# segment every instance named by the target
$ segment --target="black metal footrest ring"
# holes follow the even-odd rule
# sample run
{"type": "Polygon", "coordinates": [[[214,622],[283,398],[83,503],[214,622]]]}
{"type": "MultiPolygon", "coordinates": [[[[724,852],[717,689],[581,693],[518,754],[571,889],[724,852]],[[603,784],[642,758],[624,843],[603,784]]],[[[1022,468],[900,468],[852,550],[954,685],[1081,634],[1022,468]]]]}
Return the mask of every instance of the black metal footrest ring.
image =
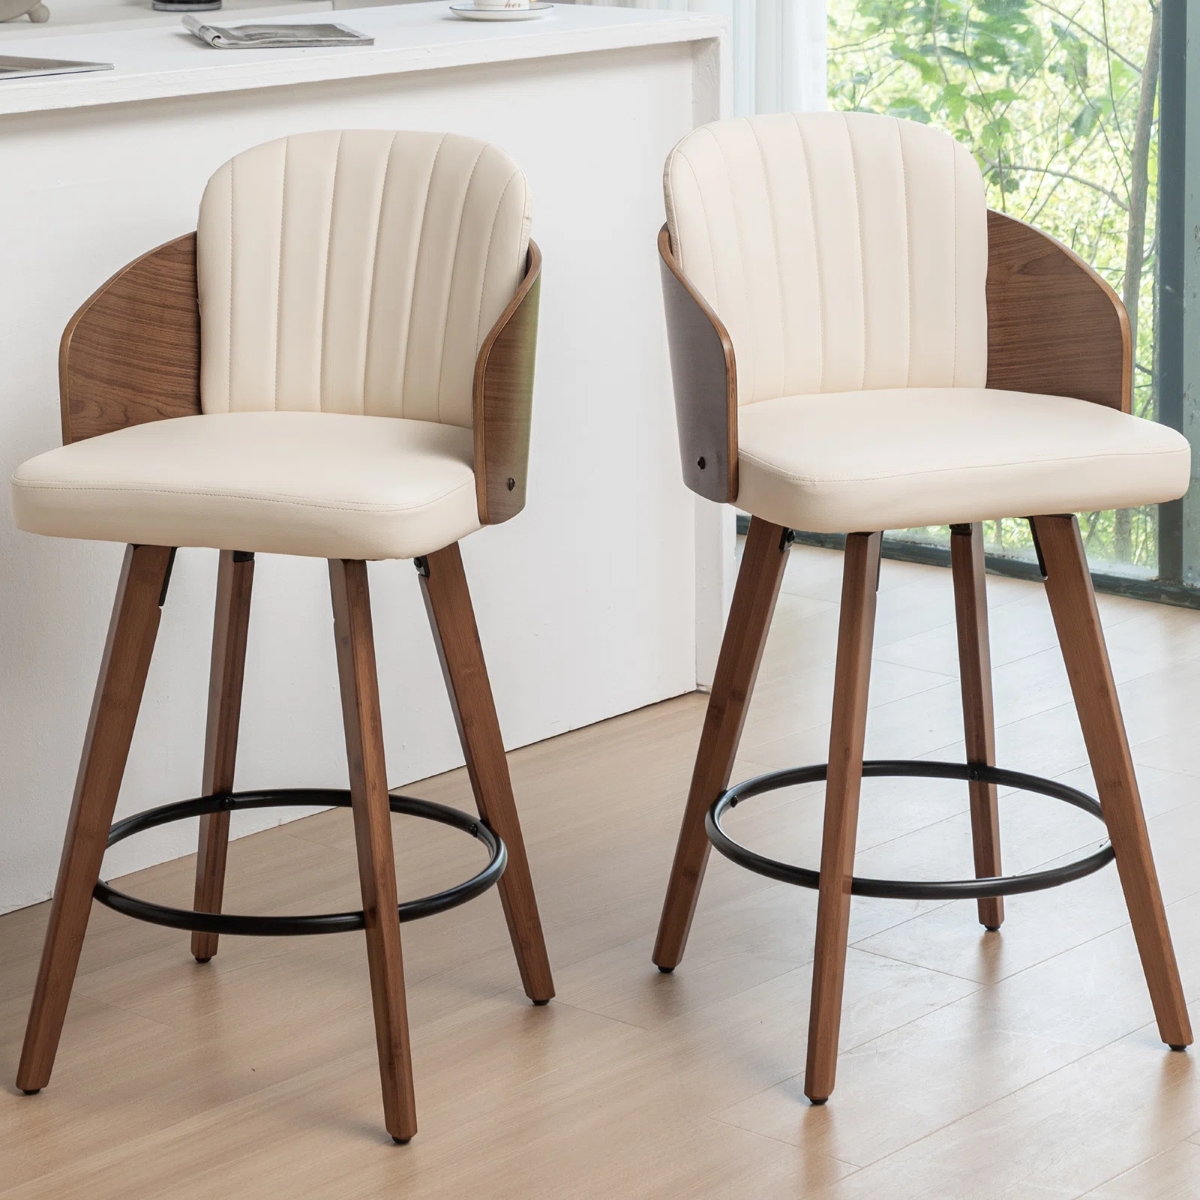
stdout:
{"type": "MultiPolygon", "coordinates": [[[[1076,861],[1048,869],[1016,875],[949,881],[908,881],[853,877],[851,893],[860,896],[914,899],[974,899],[1027,893],[1054,887],[1090,875],[1116,858],[1110,842],[1105,841],[1098,850],[1076,861]]],[[[827,763],[781,770],[753,778],[728,789],[711,807],[706,816],[706,831],[713,846],[726,857],[751,871],[779,881],[811,888],[819,887],[819,872],[768,858],[732,840],[720,824],[725,812],[748,798],[773,790],[827,779],[827,763]]],[[[1044,795],[1078,807],[1104,823],[1099,801],[1078,790],[1039,776],[984,765],[915,760],[877,760],[863,762],[863,777],[914,777],[979,781],[1044,795]]]]}
{"type": "MultiPolygon", "coordinates": [[[[169,907],[134,897],[98,882],[92,896],[106,906],[137,919],[164,926],[207,933],[258,936],[292,936],[350,931],[366,928],[363,911],[311,915],[263,916],[206,913],[169,907]]],[[[434,802],[390,794],[390,811],[441,823],[465,831],[480,841],[489,852],[489,862],[472,878],[438,893],[398,904],[401,923],[440,913],[475,898],[497,882],[507,866],[507,852],[502,839],[479,818],[434,802]]],[[[213,795],[156,807],[113,824],[106,844],[110,847],[135,834],[170,822],[211,813],[290,806],[351,807],[350,792],[337,789],[273,789],[213,795]]]]}

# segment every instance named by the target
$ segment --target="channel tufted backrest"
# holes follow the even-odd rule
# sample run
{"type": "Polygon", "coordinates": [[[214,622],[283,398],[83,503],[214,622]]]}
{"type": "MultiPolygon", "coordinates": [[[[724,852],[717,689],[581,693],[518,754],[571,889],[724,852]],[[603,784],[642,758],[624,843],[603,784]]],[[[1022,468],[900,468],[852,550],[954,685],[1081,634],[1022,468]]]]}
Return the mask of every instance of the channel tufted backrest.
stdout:
{"type": "Polygon", "coordinates": [[[394,416],[472,426],[472,378],[479,347],[515,292],[524,274],[530,224],[528,184],[516,164],[495,146],[457,135],[419,132],[337,131],[297,135],[256,147],[233,158],[211,178],[202,200],[197,235],[198,288],[201,312],[201,401],[205,413],[282,409],[394,416]]]}
{"type": "Polygon", "coordinates": [[[729,330],[737,362],[740,404],[783,396],[880,388],[985,386],[987,360],[986,274],[988,257],[985,200],[980,172],[968,151],[949,136],[926,126],[868,114],[769,114],[708,125],[683,138],[668,158],[664,178],[671,244],[682,269],[729,330]]]}

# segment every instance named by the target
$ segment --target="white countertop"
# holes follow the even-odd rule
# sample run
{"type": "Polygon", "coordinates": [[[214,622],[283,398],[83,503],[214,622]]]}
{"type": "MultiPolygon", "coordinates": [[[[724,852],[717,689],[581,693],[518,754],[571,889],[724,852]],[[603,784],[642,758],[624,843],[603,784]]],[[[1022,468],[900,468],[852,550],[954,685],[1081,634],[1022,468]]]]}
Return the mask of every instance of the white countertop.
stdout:
{"type": "MultiPolygon", "coordinates": [[[[77,33],[47,32],[42,38],[26,32],[11,49],[20,55],[112,62],[114,70],[86,74],[0,81],[0,115],[53,110],[380,75],[718,38],[727,27],[723,19],[691,13],[561,4],[543,18],[517,22],[472,22],[453,17],[445,0],[432,3],[392,5],[271,18],[280,22],[335,20],[375,37],[374,46],[336,49],[215,50],[176,26],[91,29],[77,33]]],[[[197,15],[215,24],[223,23],[221,12],[197,15]]]]}

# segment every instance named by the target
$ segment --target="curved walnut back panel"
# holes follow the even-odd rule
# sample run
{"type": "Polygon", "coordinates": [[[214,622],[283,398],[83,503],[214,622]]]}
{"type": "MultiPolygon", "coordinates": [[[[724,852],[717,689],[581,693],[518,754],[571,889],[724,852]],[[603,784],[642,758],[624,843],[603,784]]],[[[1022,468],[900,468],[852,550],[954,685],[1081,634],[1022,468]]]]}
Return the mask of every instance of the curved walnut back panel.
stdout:
{"type": "Polygon", "coordinates": [[[77,311],[65,329],[60,346],[59,369],[63,440],[65,444],[147,421],[199,414],[200,321],[197,300],[195,258],[196,235],[192,232],[139,257],[111,278],[77,311]]]}
{"type": "Polygon", "coordinates": [[[733,343],[724,325],[683,274],[672,251],[668,228],[663,225],[658,240],[683,477],[689,489],[717,503],[734,502],[738,495],[737,380],[733,343]]]}
{"type": "Polygon", "coordinates": [[[1128,318],[1118,295],[1090,266],[1059,242],[1031,226],[991,210],[988,214],[989,260],[987,279],[988,338],[987,387],[1073,397],[1130,412],[1131,403],[1132,359],[1128,318]]]}
{"type": "Polygon", "coordinates": [[[475,366],[473,406],[474,458],[478,512],[482,524],[499,524],[523,510],[526,500],[526,480],[531,427],[532,401],[540,295],[541,253],[535,242],[530,242],[525,276],[515,296],[481,345],[475,366]]]}

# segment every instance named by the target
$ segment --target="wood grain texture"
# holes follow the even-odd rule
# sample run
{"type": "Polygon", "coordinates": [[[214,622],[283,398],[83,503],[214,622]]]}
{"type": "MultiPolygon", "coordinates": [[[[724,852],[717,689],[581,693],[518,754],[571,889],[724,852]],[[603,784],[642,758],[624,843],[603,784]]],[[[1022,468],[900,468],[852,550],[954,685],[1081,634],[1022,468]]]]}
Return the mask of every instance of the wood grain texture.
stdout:
{"type": "Polygon", "coordinates": [[[846,536],[822,843],[816,937],[804,1092],[815,1103],[823,1103],[833,1091],[836,1076],[865,734],[882,533],[856,533],[846,536]]]}
{"type": "Polygon", "coordinates": [[[93,889],[97,883],[145,684],[161,614],[161,604],[173,554],[165,547],[129,546],[126,551],[86,735],[40,965],[17,1076],[17,1087],[36,1092],[49,1082],[91,909],[93,889]]]}
{"type": "Polygon", "coordinates": [[[545,1004],[555,992],[526,851],[517,811],[501,733],[458,544],[454,544],[422,560],[421,586],[478,810],[485,823],[505,842],[509,862],[498,884],[501,900],[525,993],[536,1003],[545,1004]]]}
{"type": "Polygon", "coordinates": [[[653,961],[662,971],[674,970],[684,952],[711,846],[705,830],[705,817],[712,804],[727,789],[788,558],[790,543],[787,529],[752,516],[704,722],[653,953],[653,961]]]}
{"type": "Polygon", "coordinates": [[[474,455],[478,512],[482,524],[498,524],[518,514],[525,506],[540,295],[541,253],[535,242],[530,242],[525,276],[511,302],[487,336],[477,356],[474,378],[473,403],[474,455]]]}
{"type": "Polygon", "coordinates": [[[1046,571],[1046,589],[1108,831],[1116,856],[1117,868],[1162,1040],[1173,1047],[1192,1044],[1192,1031],[1150,845],[1136,777],[1079,528],[1075,516],[1055,515],[1030,519],[1046,571]]]}
{"type": "MultiPolygon", "coordinates": [[[[233,790],[254,568],[253,555],[225,550],[220,552],[217,583],[202,786],[203,797],[233,790]]],[[[193,907],[198,912],[221,913],[228,844],[229,812],[203,814],[200,824],[193,907]]],[[[207,962],[217,953],[219,934],[195,931],[191,936],[191,952],[199,962],[207,962]]]]}
{"type": "Polygon", "coordinates": [[[64,444],[153,420],[199,414],[200,410],[200,325],[196,283],[194,232],[150,251],[122,269],[91,296],[70,320],[61,339],[59,359],[61,419],[64,444]]]}
{"type": "Polygon", "coordinates": [[[683,477],[688,488],[715,502],[734,502],[738,496],[737,377],[733,343],[721,320],[687,279],[674,256],[666,225],[659,232],[658,243],[683,477]]]}
{"type": "MultiPolygon", "coordinates": [[[[967,762],[995,766],[995,730],[986,590],[986,573],[982,523],[951,526],[951,564],[954,593],[967,762]]],[[[1002,874],[996,785],[973,780],[969,786],[974,862],[976,878],[995,877],[1002,874]]],[[[990,930],[999,930],[1004,918],[1003,897],[988,897],[977,900],[979,922],[990,930]]]]}
{"type": "Polygon", "coordinates": [[[361,896],[366,924],[366,941],[386,1128],[397,1142],[406,1142],[417,1132],[416,1120],[389,801],[366,562],[354,560],[328,560],[361,896]]]}
{"type": "Polygon", "coordinates": [[[1131,406],[1132,358],[1129,321],[1122,302],[1110,285],[1078,256],[1050,236],[1009,216],[988,210],[989,261],[986,288],[988,319],[988,358],[987,387],[1078,398],[1129,412],[1131,406]]]}

